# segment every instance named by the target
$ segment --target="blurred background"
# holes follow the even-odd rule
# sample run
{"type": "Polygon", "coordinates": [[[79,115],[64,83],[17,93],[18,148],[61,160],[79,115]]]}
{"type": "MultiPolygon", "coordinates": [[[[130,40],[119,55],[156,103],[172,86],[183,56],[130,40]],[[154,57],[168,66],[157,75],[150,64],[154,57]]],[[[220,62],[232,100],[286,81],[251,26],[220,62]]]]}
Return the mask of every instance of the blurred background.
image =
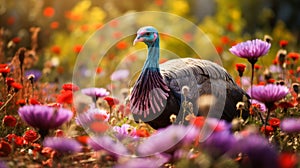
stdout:
{"type": "MultiPolygon", "coordinates": [[[[291,51],[299,52],[300,26],[300,1],[296,0],[280,1],[282,0],[229,0],[134,0],[130,1],[110,0],[70,0],[66,1],[56,0],[0,0],[0,15],[1,41],[7,44],[12,41],[14,46],[2,46],[1,63],[9,62],[19,47],[24,47],[28,48],[32,47],[31,41],[32,33],[29,28],[35,27],[39,27],[37,52],[39,56],[39,59],[32,68],[48,73],[48,81],[62,82],[67,80],[71,80],[73,67],[76,59],[76,55],[80,52],[87,39],[97,30],[110,21],[117,17],[130,13],[140,11],[160,11],[172,13],[183,17],[191,21],[202,29],[212,42],[220,56],[224,66],[233,76],[237,75],[232,65],[237,62],[246,62],[229,53],[228,50],[231,46],[239,42],[255,38],[263,39],[266,34],[273,38],[272,44],[272,48],[268,56],[262,60],[259,64],[270,64],[274,59],[279,48],[279,40],[288,40],[288,50],[291,51]]],[[[139,56],[132,54],[131,46],[133,37],[129,37],[117,43],[106,54],[106,61],[95,69],[83,69],[83,74],[86,75],[95,73],[98,75],[99,85],[105,85],[110,82],[101,79],[105,78],[109,79],[115,70],[106,64],[113,63],[109,60],[121,61],[119,60],[125,56],[129,62],[135,62],[139,60],[139,56]]],[[[179,50],[180,55],[190,57],[194,56],[188,47],[177,48],[180,41],[166,38],[160,42],[169,50],[174,51],[179,50]]],[[[112,33],[111,38],[122,38],[122,31],[112,33]]],[[[186,34],[185,38],[193,41],[193,34],[186,34]]],[[[111,27],[118,27],[118,22],[111,22],[111,27]]],[[[168,57],[161,58],[161,62],[167,61],[168,57]]],[[[147,16],[150,20],[152,16],[147,16]]]]}

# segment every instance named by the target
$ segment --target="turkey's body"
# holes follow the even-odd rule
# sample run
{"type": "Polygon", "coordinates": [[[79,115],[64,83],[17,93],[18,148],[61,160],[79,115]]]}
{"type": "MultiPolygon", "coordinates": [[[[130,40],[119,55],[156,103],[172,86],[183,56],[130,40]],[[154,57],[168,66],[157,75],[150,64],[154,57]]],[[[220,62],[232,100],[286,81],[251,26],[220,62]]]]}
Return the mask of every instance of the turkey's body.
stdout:
{"type": "MultiPolygon", "coordinates": [[[[212,95],[215,101],[209,102],[210,106],[207,117],[221,118],[230,121],[235,117],[239,117],[240,113],[236,107],[237,102],[243,101],[244,97],[248,98],[249,97],[244,90],[238,87],[230,75],[226,71],[225,69],[215,63],[209,61],[198,59],[188,58],[176,59],[168,61],[158,66],[159,50],[159,41],[157,37],[154,43],[147,44],[149,49],[148,57],[143,68],[142,72],[133,88],[130,101],[132,113],[135,120],[138,121],[142,120],[147,123],[155,129],[165,127],[171,124],[170,117],[174,113],[177,117],[176,123],[180,123],[189,122],[185,120],[187,115],[192,112],[195,115],[200,115],[204,112],[198,107],[198,102],[202,100],[198,97],[205,95],[212,95]],[[189,89],[188,93],[182,94],[182,87],[190,88],[189,89]]],[[[248,117],[248,113],[246,110],[243,114],[243,118],[248,117]]]]}

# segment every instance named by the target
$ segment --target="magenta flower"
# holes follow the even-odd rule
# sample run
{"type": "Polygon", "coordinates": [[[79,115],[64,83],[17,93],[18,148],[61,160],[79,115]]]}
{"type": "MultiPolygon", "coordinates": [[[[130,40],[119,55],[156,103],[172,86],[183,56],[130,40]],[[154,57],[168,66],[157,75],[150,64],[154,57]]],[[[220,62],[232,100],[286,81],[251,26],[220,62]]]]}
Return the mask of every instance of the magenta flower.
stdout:
{"type": "Polygon", "coordinates": [[[239,57],[248,59],[256,59],[256,60],[260,57],[267,54],[271,46],[271,44],[267,42],[263,41],[259,39],[254,39],[256,40],[249,40],[245,42],[238,43],[238,44],[230,48],[229,51],[233,54],[239,57]]]}
{"type": "Polygon", "coordinates": [[[259,110],[262,112],[266,112],[267,110],[267,109],[264,103],[261,102],[255,99],[250,99],[251,105],[259,105],[259,110]]]}
{"type": "Polygon", "coordinates": [[[19,108],[18,112],[22,120],[26,122],[30,126],[44,130],[54,129],[57,128],[66,122],[70,121],[73,115],[73,112],[69,110],[62,108],[58,108],[50,107],[42,105],[27,105],[20,108],[19,108]]]}
{"type": "Polygon", "coordinates": [[[289,133],[295,133],[300,132],[300,119],[298,118],[286,118],[282,120],[280,124],[280,127],[282,131],[289,133]]]}
{"type": "Polygon", "coordinates": [[[118,137],[118,139],[123,139],[129,137],[137,137],[136,133],[136,129],[135,128],[128,124],[124,124],[121,126],[114,126],[113,129],[116,133],[116,137],[118,137]]]}
{"type": "Polygon", "coordinates": [[[149,156],[158,153],[169,153],[173,152],[184,144],[192,143],[191,142],[195,139],[199,132],[199,130],[194,127],[190,126],[178,125],[171,125],[166,128],[158,130],[157,133],[154,134],[144,141],[139,145],[137,151],[139,155],[137,156],[149,156]]]}
{"type": "Polygon", "coordinates": [[[107,122],[109,120],[110,116],[107,112],[108,111],[96,108],[90,108],[89,110],[78,115],[75,119],[76,123],[79,125],[83,126],[87,126],[91,124],[92,122],[99,121],[103,121],[107,122]]]}
{"type": "Polygon", "coordinates": [[[82,89],[81,92],[86,95],[91,97],[94,98],[99,99],[97,98],[108,96],[109,94],[109,92],[104,88],[84,88],[86,89],[82,89]]]}
{"type": "Polygon", "coordinates": [[[61,137],[48,137],[43,141],[43,145],[46,147],[49,147],[61,153],[73,153],[80,152],[82,148],[80,143],[73,139],[61,137]]]}
{"type": "Polygon", "coordinates": [[[261,85],[254,86],[248,90],[248,93],[252,99],[255,99],[266,104],[273,103],[280,100],[286,96],[289,92],[289,89],[285,86],[272,84],[268,84],[263,86],[261,85]]]}

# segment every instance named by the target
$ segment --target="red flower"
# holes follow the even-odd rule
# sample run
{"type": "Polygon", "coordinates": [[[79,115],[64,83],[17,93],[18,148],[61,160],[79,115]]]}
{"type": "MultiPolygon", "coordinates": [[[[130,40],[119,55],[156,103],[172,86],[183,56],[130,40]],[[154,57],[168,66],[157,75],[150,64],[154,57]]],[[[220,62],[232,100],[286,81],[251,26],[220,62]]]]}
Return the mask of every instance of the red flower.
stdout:
{"type": "Polygon", "coordinates": [[[120,50],[126,49],[128,46],[128,45],[125,41],[121,41],[116,44],[116,48],[120,50]]]}
{"type": "Polygon", "coordinates": [[[62,93],[58,95],[57,100],[58,103],[63,103],[72,104],[73,102],[73,92],[69,90],[64,90],[61,92],[62,93]]]}
{"type": "Polygon", "coordinates": [[[32,142],[36,141],[39,137],[38,133],[36,131],[32,130],[28,130],[24,133],[23,138],[28,142],[32,142]]]}
{"type": "Polygon", "coordinates": [[[137,129],[136,131],[136,135],[140,137],[149,137],[150,135],[150,134],[146,129],[142,128],[141,129],[137,129]]]}
{"type": "Polygon", "coordinates": [[[104,70],[100,67],[97,67],[96,69],[96,73],[98,74],[102,74],[100,73],[104,70]]]}
{"type": "Polygon", "coordinates": [[[293,153],[281,153],[279,156],[279,162],[280,168],[295,168],[298,162],[298,159],[297,154],[293,153]]]}
{"type": "Polygon", "coordinates": [[[104,101],[105,99],[110,107],[111,107],[119,103],[119,100],[115,98],[107,96],[108,97],[104,97],[104,101]]]}
{"type": "Polygon", "coordinates": [[[55,12],[55,9],[51,7],[46,7],[43,11],[43,15],[46,17],[50,17],[54,16],[55,12]]]}
{"type": "Polygon", "coordinates": [[[15,127],[17,123],[17,120],[14,116],[10,115],[6,115],[3,119],[3,124],[6,126],[11,127],[15,127]]]}
{"type": "Polygon", "coordinates": [[[59,22],[55,21],[50,23],[50,28],[53,29],[57,29],[59,26],[59,22]]]}
{"type": "Polygon", "coordinates": [[[277,106],[284,109],[290,108],[294,107],[294,104],[290,102],[280,102],[277,106]]]}
{"type": "Polygon", "coordinates": [[[239,73],[240,78],[242,75],[243,77],[244,70],[245,72],[246,65],[241,63],[236,63],[238,64],[235,64],[236,69],[239,73]]]}
{"type": "Polygon", "coordinates": [[[268,83],[273,84],[277,81],[275,79],[271,78],[272,79],[268,79],[267,82],[268,83]]]}
{"type": "Polygon", "coordinates": [[[95,132],[96,133],[103,133],[107,130],[108,130],[109,127],[107,123],[100,121],[102,122],[96,121],[94,123],[93,121],[90,125],[91,130],[95,132]]]}
{"type": "Polygon", "coordinates": [[[279,43],[281,48],[283,48],[287,46],[288,45],[288,41],[286,40],[280,40],[280,42],[279,43]]]}
{"type": "Polygon", "coordinates": [[[220,39],[222,44],[225,44],[223,45],[229,44],[230,40],[231,39],[227,36],[222,36],[221,39],[220,39]]]}
{"type": "Polygon", "coordinates": [[[51,52],[58,55],[61,53],[61,48],[59,46],[55,45],[51,47],[51,52]]]}
{"type": "Polygon", "coordinates": [[[30,104],[33,105],[37,105],[41,104],[38,100],[34,98],[30,98],[29,101],[30,104]]]}
{"type": "Polygon", "coordinates": [[[4,68],[8,67],[8,64],[0,64],[0,68],[4,68]]]}
{"type": "Polygon", "coordinates": [[[280,123],[280,119],[276,118],[272,118],[268,121],[270,125],[270,126],[278,128],[276,127],[279,127],[280,123]]]}
{"type": "Polygon", "coordinates": [[[14,142],[17,146],[21,146],[25,144],[26,143],[24,138],[19,136],[16,136],[14,140],[14,142]]]}
{"type": "Polygon", "coordinates": [[[24,87],[19,83],[15,82],[14,81],[11,85],[11,87],[13,87],[15,92],[17,92],[24,87]]]}
{"type": "Polygon", "coordinates": [[[257,70],[261,69],[262,66],[261,66],[257,64],[254,65],[255,70],[257,70]]]}
{"type": "Polygon", "coordinates": [[[12,83],[14,83],[14,78],[8,77],[6,79],[6,84],[9,86],[11,86],[12,83]]]}
{"type": "Polygon", "coordinates": [[[194,126],[199,127],[197,128],[201,128],[204,124],[205,118],[202,116],[194,118],[192,122],[194,126]]]}
{"type": "Polygon", "coordinates": [[[0,157],[5,157],[9,155],[11,153],[12,149],[11,145],[7,142],[3,140],[1,140],[0,143],[0,157]]]}
{"type": "Polygon", "coordinates": [[[67,90],[72,91],[78,91],[79,89],[80,88],[76,85],[72,83],[66,83],[65,85],[64,83],[62,87],[66,92],[67,90]]]}
{"type": "Polygon", "coordinates": [[[26,100],[24,99],[20,99],[18,100],[17,100],[16,104],[22,106],[26,105],[26,100]]]}
{"type": "Polygon", "coordinates": [[[300,56],[300,54],[295,52],[290,52],[289,54],[288,52],[288,57],[292,59],[294,61],[298,60],[300,56]]]}
{"type": "Polygon", "coordinates": [[[63,130],[59,129],[55,131],[55,136],[58,137],[63,137],[64,135],[64,134],[63,130]]]}
{"type": "Polygon", "coordinates": [[[84,145],[86,145],[89,139],[89,136],[77,136],[76,139],[77,141],[84,145]]]}
{"type": "Polygon", "coordinates": [[[73,49],[74,52],[78,54],[79,53],[82,51],[83,47],[82,45],[75,45],[73,49]]]}
{"type": "Polygon", "coordinates": [[[221,46],[217,46],[215,47],[218,54],[221,55],[223,52],[223,47],[221,46]]]}
{"type": "Polygon", "coordinates": [[[6,67],[2,67],[4,68],[0,67],[0,73],[2,73],[2,75],[5,75],[9,73],[10,72],[10,68],[6,67]]]}
{"type": "Polygon", "coordinates": [[[21,40],[21,38],[20,37],[16,37],[11,40],[16,44],[20,42],[21,40]]]}
{"type": "Polygon", "coordinates": [[[273,127],[269,126],[270,125],[265,126],[263,125],[260,130],[260,131],[266,135],[271,135],[274,131],[273,127]]]}

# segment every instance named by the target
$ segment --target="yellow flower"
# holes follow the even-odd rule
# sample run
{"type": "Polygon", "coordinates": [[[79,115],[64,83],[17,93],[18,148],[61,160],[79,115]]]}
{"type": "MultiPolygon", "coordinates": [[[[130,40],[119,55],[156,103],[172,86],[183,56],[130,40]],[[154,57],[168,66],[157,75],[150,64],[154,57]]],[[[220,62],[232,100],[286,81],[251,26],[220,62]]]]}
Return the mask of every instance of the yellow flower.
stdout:
{"type": "Polygon", "coordinates": [[[175,0],[171,2],[171,4],[172,12],[178,15],[183,15],[187,14],[187,13],[189,10],[189,6],[186,0],[175,0]]]}

